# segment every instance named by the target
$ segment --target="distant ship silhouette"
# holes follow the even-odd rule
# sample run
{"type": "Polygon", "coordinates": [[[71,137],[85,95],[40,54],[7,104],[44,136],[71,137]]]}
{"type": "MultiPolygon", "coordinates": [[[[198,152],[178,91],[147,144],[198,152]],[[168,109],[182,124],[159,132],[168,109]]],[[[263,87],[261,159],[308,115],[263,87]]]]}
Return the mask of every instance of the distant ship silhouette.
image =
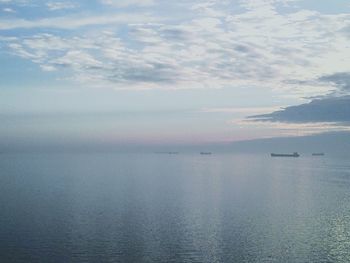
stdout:
{"type": "Polygon", "coordinates": [[[271,157],[299,157],[300,155],[296,152],[292,153],[294,154],[281,154],[271,153],[271,157]]]}

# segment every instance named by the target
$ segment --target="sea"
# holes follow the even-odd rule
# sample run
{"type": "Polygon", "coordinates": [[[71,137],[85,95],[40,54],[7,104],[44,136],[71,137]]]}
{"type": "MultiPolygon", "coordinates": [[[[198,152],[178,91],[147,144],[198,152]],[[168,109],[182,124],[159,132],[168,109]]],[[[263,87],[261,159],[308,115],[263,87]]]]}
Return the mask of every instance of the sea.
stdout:
{"type": "Polygon", "coordinates": [[[0,157],[0,263],[31,262],[47,263],[78,262],[202,262],[206,263],[227,262],[350,262],[350,159],[330,156],[316,157],[304,155],[298,158],[272,158],[267,154],[222,154],[202,155],[198,153],[168,154],[144,153],[140,154],[104,153],[2,153],[0,157]]]}

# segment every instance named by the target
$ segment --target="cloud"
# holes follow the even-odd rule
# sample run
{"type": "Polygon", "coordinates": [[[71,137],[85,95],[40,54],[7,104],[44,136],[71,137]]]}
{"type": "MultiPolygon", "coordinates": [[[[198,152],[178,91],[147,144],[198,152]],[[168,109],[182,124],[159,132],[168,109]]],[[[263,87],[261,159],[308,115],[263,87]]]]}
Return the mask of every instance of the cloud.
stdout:
{"type": "Polygon", "coordinates": [[[309,103],[288,107],[282,110],[277,111],[267,114],[252,116],[250,118],[257,121],[282,122],[291,123],[315,123],[319,122],[330,123],[338,123],[350,125],[350,96],[341,96],[343,97],[326,98],[313,100],[309,103]]]}
{"type": "Polygon", "coordinates": [[[227,107],[225,108],[205,108],[200,110],[199,112],[206,113],[214,113],[233,114],[245,114],[243,115],[251,114],[255,114],[260,112],[262,113],[268,111],[276,110],[276,107],[230,107],[232,108],[227,107]]]}
{"type": "Polygon", "coordinates": [[[340,72],[342,73],[337,73],[320,77],[318,80],[322,82],[330,83],[336,86],[338,90],[345,92],[350,92],[350,72],[340,72]]]}
{"type": "Polygon", "coordinates": [[[16,11],[14,9],[10,8],[3,8],[3,10],[2,8],[3,12],[10,13],[16,13],[16,11]]]}
{"type": "Polygon", "coordinates": [[[108,5],[119,7],[134,6],[150,6],[155,4],[154,0],[101,0],[101,3],[108,5]]]}
{"type": "Polygon", "coordinates": [[[335,90],[328,94],[323,96],[317,96],[308,103],[289,107],[266,114],[262,114],[248,117],[248,121],[268,123],[277,123],[282,126],[289,125],[318,125],[319,130],[349,130],[350,124],[350,72],[342,72],[327,75],[320,77],[316,80],[332,86],[335,90]]]}
{"type": "Polygon", "coordinates": [[[76,5],[74,3],[68,2],[50,2],[46,3],[46,5],[47,6],[49,10],[53,11],[67,9],[71,9],[76,8],[76,5]]]}
{"type": "Polygon", "coordinates": [[[74,30],[83,27],[91,26],[110,25],[133,23],[151,22],[154,20],[152,18],[146,15],[134,14],[109,14],[111,15],[85,16],[68,16],[45,18],[36,20],[16,19],[4,19],[0,20],[0,30],[28,29],[37,29],[42,28],[74,30]]]}
{"type": "Polygon", "coordinates": [[[0,4],[9,5],[9,4],[13,5],[14,3],[14,5],[23,6],[21,7],[26,6],[30,4],[34,4],[32,2],[34,1],[26,0],[0,0],[0,4]]]}
{"type": "Polygon", "coordinates": [[[190,88],[257,87],[264,89],[283,90],[288,96],[301,97],[328,93],[332,86],[323,81],[307,85],[301,83],[335,71],[339,72],[346,71],[350,57],[347,35],[343,31],[350,14],[328,15],[308,10],[299,10],[284,14],[279,13],[276,6],[294,2],[278,0],[257,1],[253,0],[239,1],[239,12],[231,1],[183,1],[167,3],[165,6],[162,1],[144,1],[136,0],[110,1],[104,0],[103,4],[122,7],[132,5],[144,6],[153,5],[148,14],[128,10],[123,12],[84,16],[74,15],[36,19],[0,19],[0,30],[31,29],[29,34],[18,35],[15,39],[1,40],[13,54],[32,61],[45,70],[54,70],[69,69],[73,79],[80,81],[83,86],[93,83],[114,88],[162,88],[177,89],[190,88]],[[96,66],[86,65],[86,57],[92,58],[96,66]],[[57,29],[69,31],[67,34],[55,33],[57,29]],[[74,62],[70,54],[83,54],[81,58],[76,56],[74,62]],[[39,32],[51,32],[50,38],[39,32]]]}

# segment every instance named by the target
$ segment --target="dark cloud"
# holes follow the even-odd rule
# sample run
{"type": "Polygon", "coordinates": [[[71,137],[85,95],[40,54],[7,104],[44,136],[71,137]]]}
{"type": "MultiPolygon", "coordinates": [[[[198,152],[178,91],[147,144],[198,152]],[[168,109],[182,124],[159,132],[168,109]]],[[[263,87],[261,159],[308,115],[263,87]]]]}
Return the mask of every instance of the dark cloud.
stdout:
{"type": "Polygon", "coordinates": [[[248,46],[242,45],[236,45],[234,48],[236,51],[244,53],[250,53],[251,51],[251,50],[248,46]]]}
{"type": "Polygon", "coordinates": [[[296,106],[288,107],[282,110],[273,112],[268,114],[252,116],[248,117],[258,121],[285,122],[292,123],[305,123],[328,122],[332,122],[344,124],[350,124],[350,96],[343,96],[341,97],[331,97],[320,99],[315,99],[309,103],[296,106]]]}
{"type": "Polygon", "coordinates": [[[292,123],[308,123],[327,122],[338,123],[342,125],[350,125],[350,97],[349,93],[350,89],[350,72],[342,72],[319,77],[318,81],[332,84],[336,90],[325,96],[315,97],[308,103],[295,106],[291,106],[281,110],[266,114],[247,117],[251,119],[258,121],[283,122],[292,123]]]}
{"type": "Polygon", "coordinates": [[[111,81],[118,81],[135,82],[158,83],[175,83],[177,76],[176,69],[170,65],[165,64],[161,63],[150,63],[148,67],[136,67],[128,66],[121,68],[116,67],[113,71],[119,71],[119,74],[113,74],[110,78],[111,81]]]}
{"type": "Polygon", "coordinates": [[[345,34],[346,37],[350,38],[350,25],[346,25],[346,26],[341,29],[343,30],[340,30],[340,32],[345,34]]]}
{"type": "Polygon", "coordinates": [[[350,91],[350,72],[340,72],[342,73],[337,73],[320,77],[319,80],[319,81],[323,82],[327,82],[332,83],[337,86],[337,88],[343,91],[350,91]]]}
{"type": "Polygon", "coordinates": [[[182,41],[189,40],[191,37],[191,33],[185,30],[179,28],[175,28],[167,27],[159,30],[162,37],[169,40],[178,41],[182,41]]]}

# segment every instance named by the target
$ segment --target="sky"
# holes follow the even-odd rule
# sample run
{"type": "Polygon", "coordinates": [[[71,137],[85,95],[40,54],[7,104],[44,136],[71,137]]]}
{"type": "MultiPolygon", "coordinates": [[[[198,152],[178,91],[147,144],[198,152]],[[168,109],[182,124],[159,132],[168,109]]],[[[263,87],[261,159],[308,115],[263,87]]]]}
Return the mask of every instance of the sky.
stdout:
{"type": "Polygon", "coordinates": [[[120,144],[176,144],[225,142],[348,131],[350,127],[350,2],[346,0],[181,0],[174,1],[156,0],[120,0],[60,1],[0,0],[0,142],[97,142],[120,144]]]}

